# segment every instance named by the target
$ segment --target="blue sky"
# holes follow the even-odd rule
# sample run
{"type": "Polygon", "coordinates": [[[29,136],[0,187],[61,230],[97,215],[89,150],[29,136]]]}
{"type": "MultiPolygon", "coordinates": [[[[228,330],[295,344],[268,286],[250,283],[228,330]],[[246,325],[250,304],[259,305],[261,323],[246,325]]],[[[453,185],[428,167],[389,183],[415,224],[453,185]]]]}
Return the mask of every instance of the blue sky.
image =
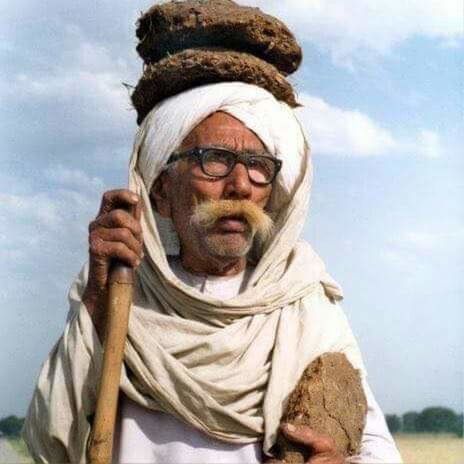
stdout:
{"type": "MultiPolygon", "coordinates": [[[[464,327],[463,304],[464,210],[462,99],[462,6],[460,0],[385,1],[256,0],[248,2],[280,17],[294,30],[304,49],[304,65],[292,79],[304,107],[298,111],[310,134],[315,167],[315,178],[311,209],[304,236],[311,241],[345,291],[345,307],[365,358],[372,388],[385,412],[399,413],[432,405],[445,405],[461,411],[463,405],[464,327]]],[[[136,125],[127,92],[120,82],[136,83],[143,66],[135,51],[135,22],[140,12],[147,9],[151,2],[121,0],[67,3],[52,0],[45,3],[23,0],[0,4],[0,229],[1,286],[0,364],[3,378],[0,387],[0,416],[12,413],[24,415],[40,365],[62,331],[67,310],[66,294],[71,280],[86,259],[87,225],[96,213],[102,191],[125,184],[127,164],[136,125]]]]}

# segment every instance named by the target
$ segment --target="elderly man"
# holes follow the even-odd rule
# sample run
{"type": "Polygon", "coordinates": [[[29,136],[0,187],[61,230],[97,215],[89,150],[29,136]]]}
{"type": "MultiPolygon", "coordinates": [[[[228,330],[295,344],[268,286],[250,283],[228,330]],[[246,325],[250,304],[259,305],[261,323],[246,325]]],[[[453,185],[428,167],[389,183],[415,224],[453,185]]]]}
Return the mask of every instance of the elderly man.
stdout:
{"type": "Polygon", "coordinates": [[[368,411],[360,455],[349,458],[352,463],[395,463],[402,462],[382,415],[369,389],[359,350],[340,305],[341,291],[310,246],[299,238],[309,203],[312,174],[308,144],[303,131],[292,110],[264,89],[240,82],[212,84],[188,90],[157,105],[144,120],[137,135],[130,167],[130,189],[105,192],[98,217],[90,224],[90,260],[70,290],[71,307],[65,332],[44,364],[28,414],[24,435],[35,460],[46,462],[85,462],[85,453],[95,401],[100,365],[109,260],[117,258],[136,268],[136,283],[123,368],[115,453],[118,463],[259,463],[269,458],[279,427],[288,438],[312,449],[311,464],[339,464],[345,462],[331,439],[308,428],[279,425],[285,401],[308,363],[326,351],[343,352],[361,373],[368,402],[368,411]],[[134,217],[124,210],[128,205],[136,205],[134,217]]]}

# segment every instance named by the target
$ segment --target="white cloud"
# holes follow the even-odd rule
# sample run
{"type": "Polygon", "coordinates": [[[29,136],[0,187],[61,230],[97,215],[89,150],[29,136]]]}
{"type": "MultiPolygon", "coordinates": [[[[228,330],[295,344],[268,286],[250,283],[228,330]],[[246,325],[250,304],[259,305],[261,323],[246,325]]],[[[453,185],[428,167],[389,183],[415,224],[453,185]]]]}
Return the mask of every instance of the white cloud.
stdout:
{"type": "Polygon", "coordinates": [[[431,230],[414,230],[404,231],[400,233],[394,238],[387,241],[386,245],[380,252],[381,257],[389,264],[402,271],[408,271],[415,274],[419,271],[435,269],[435,267],[450,266],[454,263],[461,263],[460,257],[464,252],[464,228],[460,227],[451,227],[431,230]]]}
{"type": "MultiPolygon", "coordinates": [[[[8,268],[13,276],[19,268],[34,275],[37,267],[42,266],[47,269],[52,280],[57,277],[58,268],[67,269],[70,261],[77,262],[84,259],[86,254],[87,225],[97,213],[99,198],[95,190],[103,187],[101,181],[88,176],[83,172],[58,168],[54,170],[49,169],[40,173],[48,180],[53,179],[54,185],[44,190],[20,193],[12,193],[5,191],[0,193],[0,257],[7,267],[1,271],[8,274],[8,268]],[[80,260],[76,260],[76,256],[81,256],[80,260]]],[[[14,184],[15,180],[12,176],[9,183],[14,184]]]]}
{"type": "Polygon", "coordinates": [[[121,72],[128,72],[128,64],[123,58],[119,57],[115,59],[112,57],[108,49],[104,46],[94,43],[87,42],[80,37],[81,42],[77,50],[73,51],[74,58],[80,66],[89,71],[106,73],[107,71],[111,69],[115,71],[117,70],[121,72]]]}
{"type": "Polygon", "coordinates": [[[87,233],[87,225],[96,214],[101,194],[105,188],[105,184],[100,178],[92,176],[81,170],[69,168],[59,165],[36,172],[38,176],[46,180],[47,188],[43,189],[37,187],[28,191],[20,192],[14,192],[9,188],[14,186],[18,181],[13,175],[3,177],[6,181],[0,194],[0,249],[25,255],[37,253],[52,249],[58,245],[70,250],[75,248],[75,242],[84,238],[87,233]]]}
{"type": "Polygon", "coordinates": [[[451,49],[456,49],[460,48],[463,44],[463,41],[459,39],[455,38],[449,38],[451,39],[444,40],[441,44],[442,47],[446,49],[446,48],[451,49]]]}
{"type": "Polygon", "coordinates": [[[312,149],[314,154],[361,157],[385,155],[413,155],[434,158],[440,157],[442,153],[442,146],[440,136],[436,132],[428,130],[421,130],[411,139],[405,140],[397,136],[367,115],[355,109],[344,109],[331,105],[320,98],[303,93],[299,95],[299,101],[303,106],[297,110],[298,116],[308,130],[312,149]]]}
{"type": "Polygon", "coordinates": [[[367,51],[382,54],[388,53],[393,47],[403,41],[416,36],[420,36],[439,39],[446,43],[455,43],[463,34],[462,0],[410,0],[406,1],[392,0],[334,0],[330,1],[316,0],[239,0],[239,3],[257,5],[266,12],[277,16],[287,23],[297,36],[330,51],[335,61],[346,63],[356,59],[357,52],[367,51]]]}
{"type": "Polygon", "coordinates": [[[410,253],[405,252],[401,250],[388,248],[379,251],[380,258],[386,263],[396,269],[400,272],[405,273],[409,273],[416,269],[416,272],[419,268],[419,262],[416,256],[410,253]]]}
{"type": "Polygon", "coordinates": [[[129,95],[122,82],[130,74],[127,63],[121,57],[113,57],[107,48],[103,46],[86,42],[77,35],[76,40],[79,46],[64,51],[62,56],[57,59],[57,64],[51,66],[48,72],[34,73],[21,72],[5,80],[0,78],[0,101],[7,99],[28,102],[34,101],[38,108],[42,104],[53,103],[55,109],[63,108],[73,121],[79,121],[78,131],[84,128],[94,131],[120,130],[127,129],[135,119],[135,110],[131,111],[132,109],[129,95]]]}
{"type": "Polygon", "coordinates": [[[462,258],[464,251],[464,229],[460,227],[455,228],[451,226],[446,229],[443,225],[441,229],[429,230],[413,230],[400,232],[395,238],[386,241],[384,247],[379,249],[379,256],[386,265],[402,275],[402,281],[412,286],[427,286],[431,288],[436,282],[437,277],[440,273],[445,272],[449,280],[459,287],[463,269],[462,258]]]}
{"type": "Polygon", "coordinates": [[[429,130],[423,130],[419,131],[417,149],[424,157],[429,158],[438,158],[442,156],[442,145],[440,137],[436,132],[429,130]]]}
{"type": "Polygon", "coordinates": [[[4,224],[10,223],[19,220],[25,220],[37,223],[38,227],[45,227],[54,228],[59,225],[61,218],[56,202],[48,195],[39,193],[31,195],[16,195],[0,193],[0,216],[4,224]]]}
{"type": "Polygon", "coordinates": [[[11,91],[20,92],[21,98],[34,98],[38,100],[54,101],[57,105],[64,102],[71,107],[74,103],[79,112],[75,113],[76,118],[85,121],[85,117],[91,116],[92,120],[99,119],[108,125],[119,126],[127,123],[129,112],[123,111],[130,108],[130,101],[126,90],[122,84],[121,80],[116,74],[108,72],[96,72],[88,71],[84,68],[72,69],[62,68],[52,75],[32,77],[25,74],[19,74],[10,86],[11,91]]]}
{"type": "Polygon", "coordinates": [[[420,253],[431,251],[444,251],[455,252],[464,248],[464,229],[458,228],[458,229],[443,231],[411,231],[403,233],[401,237],[396,240],[396,245],[410,248],[420,253]]]}
{"type": "Polygon", "coordinates": [[[308,129],[311,143],[314,153],[350,156],[368,156],[386,154],[396,145],[392,135],[385,129],[381,127],[368,116],[356,110],[347,110],[330,105],[320,98],[302,94],[298,99],[304,106],[297,110],[298,115],[308,129]]]}
{"type": "Polygon", "coordinates": [[[60,165],[58,166],[51,167],[45,170],[45,175],[48,180],[58,184],[76,188],[84,191],[92,190],[102,192],[105,186],[103,180],[98,177],[90,176],[82,170],[69,168],[60,165]]]}

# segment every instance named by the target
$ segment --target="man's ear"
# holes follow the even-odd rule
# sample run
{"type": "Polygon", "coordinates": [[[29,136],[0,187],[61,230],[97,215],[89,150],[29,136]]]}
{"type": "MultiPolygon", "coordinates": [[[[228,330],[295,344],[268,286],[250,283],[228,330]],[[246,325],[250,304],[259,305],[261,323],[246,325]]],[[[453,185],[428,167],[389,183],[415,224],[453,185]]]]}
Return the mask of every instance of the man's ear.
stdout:
{"type": "Polygon", "coordinates": [[[164,170],[158,177],[155,181],[150,192],[150,199],[152,200],[152,204],[155,210],[161,216],[167,218],[171,218],[171,206],[168,192],[169,192],[170,177],[168,173],[164,170]]]}

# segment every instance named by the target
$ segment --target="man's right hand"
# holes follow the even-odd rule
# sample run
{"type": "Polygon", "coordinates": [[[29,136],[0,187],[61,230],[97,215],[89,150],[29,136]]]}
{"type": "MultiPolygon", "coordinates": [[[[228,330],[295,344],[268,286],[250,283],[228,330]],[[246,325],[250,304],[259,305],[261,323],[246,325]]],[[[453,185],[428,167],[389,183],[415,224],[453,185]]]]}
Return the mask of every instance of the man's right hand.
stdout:
{"type": "Polygon", "coordinates": [[[104,312],[108,290],[108,275],[111,261],[116,258],[134,268],[139,265],[143,256],[143,240],[140,222],[141,210],[141,202],[139,196],[128,190],[122,189],[105,192],[102,198],[100,210],[95,220],[89,224],[89,272],[88,281],[83,296],[83,301],[94,323],[100,338],[102,338],[105,316],[104,312]],[[135,211],[133,216],[127,211],[131,206],[135,211]]]}

